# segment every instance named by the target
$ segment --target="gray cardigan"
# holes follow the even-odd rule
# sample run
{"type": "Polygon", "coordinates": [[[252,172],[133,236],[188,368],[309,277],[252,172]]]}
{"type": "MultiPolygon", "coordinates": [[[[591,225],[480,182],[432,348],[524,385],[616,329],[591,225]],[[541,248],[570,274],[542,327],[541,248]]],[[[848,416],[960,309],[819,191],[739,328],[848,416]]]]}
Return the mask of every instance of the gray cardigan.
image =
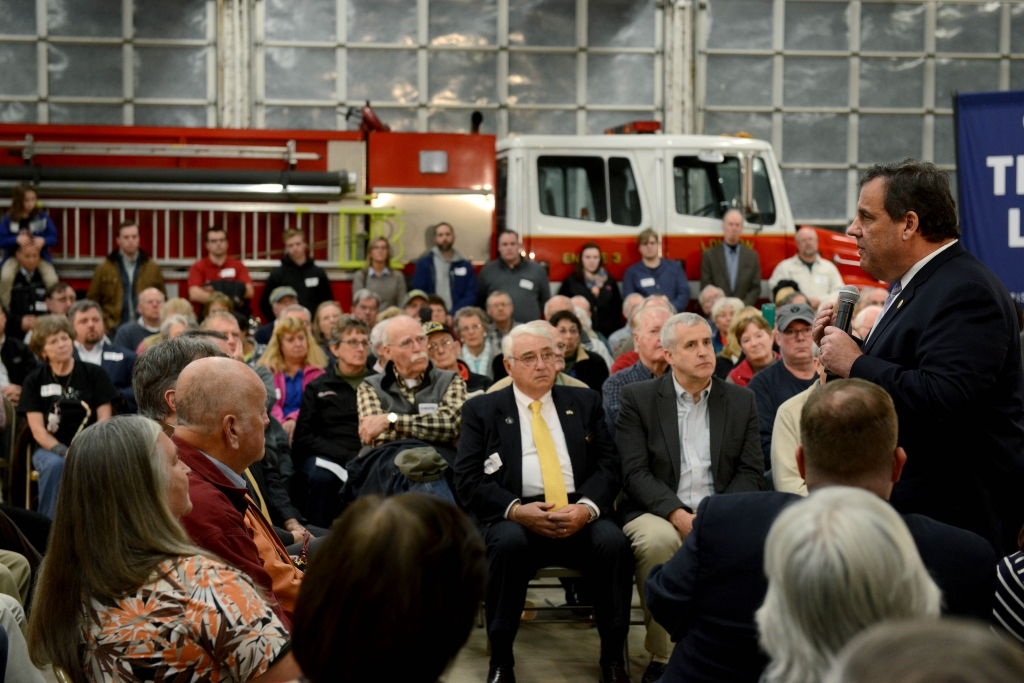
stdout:
{"type": "Polygon", "coordinates": [[[381,276],[368,276],[365,268],[355,273],[353,279],[353,294],[359,290],[364,288],[374,292],[380,297],[380,311],[389,306],[403,307],[407,291],[405,277],[401,271],[391,269],[387,275],[381,276]]]}

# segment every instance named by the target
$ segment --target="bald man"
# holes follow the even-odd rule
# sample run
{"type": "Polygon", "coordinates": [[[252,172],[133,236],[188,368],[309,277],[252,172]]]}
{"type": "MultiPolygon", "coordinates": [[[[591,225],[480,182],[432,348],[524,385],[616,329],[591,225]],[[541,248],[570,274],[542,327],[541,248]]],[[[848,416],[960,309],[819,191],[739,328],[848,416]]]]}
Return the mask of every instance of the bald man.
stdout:
{"type": "Polygon", "coordinates": [[[791,280],[799,283],[799,291],[807,297],[811,306],[816,310],[823,301],[837,301],[839,291],[845,284],[835,265],[821,258],[818,251],[818,237],[815,228],[803,227],[796,232],[795,239],[797,254],[780,262],[776,267],[769,281],[769,288],[773,290],[777,283],[783,280],[791,280]]]}
{"type": "Polygon", "coordinates": [[[246,573],[270,600],[275,611],[288,627],[303,574],[294,566],[286,549],[256,503],[248,495],[244,474],[247,468],[264,457],[264,430],[269,421],[266,409],[266,389],[257,374],[245,364],[230,358],[216,357],[197,360],[185,367],[168,399],[176,412],[176,428],[172,438],[178,447],[178,457],[190,467],[189,490],[194,509],[180,520],[193,542],[246,573]],[[217,387],[231,387],[233,391],[216,391],[217,387]]]}

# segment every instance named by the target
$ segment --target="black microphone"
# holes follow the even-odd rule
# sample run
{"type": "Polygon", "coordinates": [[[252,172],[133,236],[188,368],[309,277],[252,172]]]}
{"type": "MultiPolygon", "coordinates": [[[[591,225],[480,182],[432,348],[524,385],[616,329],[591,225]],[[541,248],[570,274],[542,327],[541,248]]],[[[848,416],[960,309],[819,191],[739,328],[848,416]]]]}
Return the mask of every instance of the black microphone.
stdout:
{"type": "Polygon", "coordinates": [[[850,333],[853,311],[860,297],[860,291],[855,285],[846,285],[841,289],[838,297],[838,301],[835,326],[848,334],[850,333]]]}

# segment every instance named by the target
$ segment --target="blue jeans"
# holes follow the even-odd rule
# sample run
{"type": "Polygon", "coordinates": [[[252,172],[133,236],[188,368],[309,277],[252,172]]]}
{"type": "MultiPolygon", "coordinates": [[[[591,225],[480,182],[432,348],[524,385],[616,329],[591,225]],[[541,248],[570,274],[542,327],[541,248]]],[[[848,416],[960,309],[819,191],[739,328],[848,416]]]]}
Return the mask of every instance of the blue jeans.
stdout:
{"type": "Polygon", "coordinates": [[[33,468],[39,472],[39,512],[52,519],[54,515],[63,467],[65,462],[64,458],[53,452],[43,448],[37,448],[33,454],[32,459],[33,468]]]}
{"type": "Polygon", "coordinates": [[[394,485],[394,493],[412,492],[432,495],[443,499],[454,505],[458,506],[453,493],[447,482],[443,477],[437,480],[430,482],[416,482],[409,479],[400,473],[397,473],[394,485]]]}

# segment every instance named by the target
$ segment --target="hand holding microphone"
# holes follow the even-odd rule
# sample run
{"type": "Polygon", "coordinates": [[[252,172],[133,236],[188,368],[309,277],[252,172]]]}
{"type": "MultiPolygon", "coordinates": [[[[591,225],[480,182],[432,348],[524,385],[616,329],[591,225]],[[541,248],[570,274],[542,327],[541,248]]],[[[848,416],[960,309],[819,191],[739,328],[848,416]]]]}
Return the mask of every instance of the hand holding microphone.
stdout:
{"type": "Polygon", "coordinates": [[[847,378],[857,357],[862,355],[860,348],[849,334],[853,316],[853,311],[860,297],[858,287],[848,284],[841,289],[838,302],[835,308],[835,318],[832,325],[828,325],[824,317],[828,313],[823,306],[815,322],[815,331],[819,331],[819,325],[825,323],[819,343],[821,363],[826,367],[829,378],[847,378]]]}

